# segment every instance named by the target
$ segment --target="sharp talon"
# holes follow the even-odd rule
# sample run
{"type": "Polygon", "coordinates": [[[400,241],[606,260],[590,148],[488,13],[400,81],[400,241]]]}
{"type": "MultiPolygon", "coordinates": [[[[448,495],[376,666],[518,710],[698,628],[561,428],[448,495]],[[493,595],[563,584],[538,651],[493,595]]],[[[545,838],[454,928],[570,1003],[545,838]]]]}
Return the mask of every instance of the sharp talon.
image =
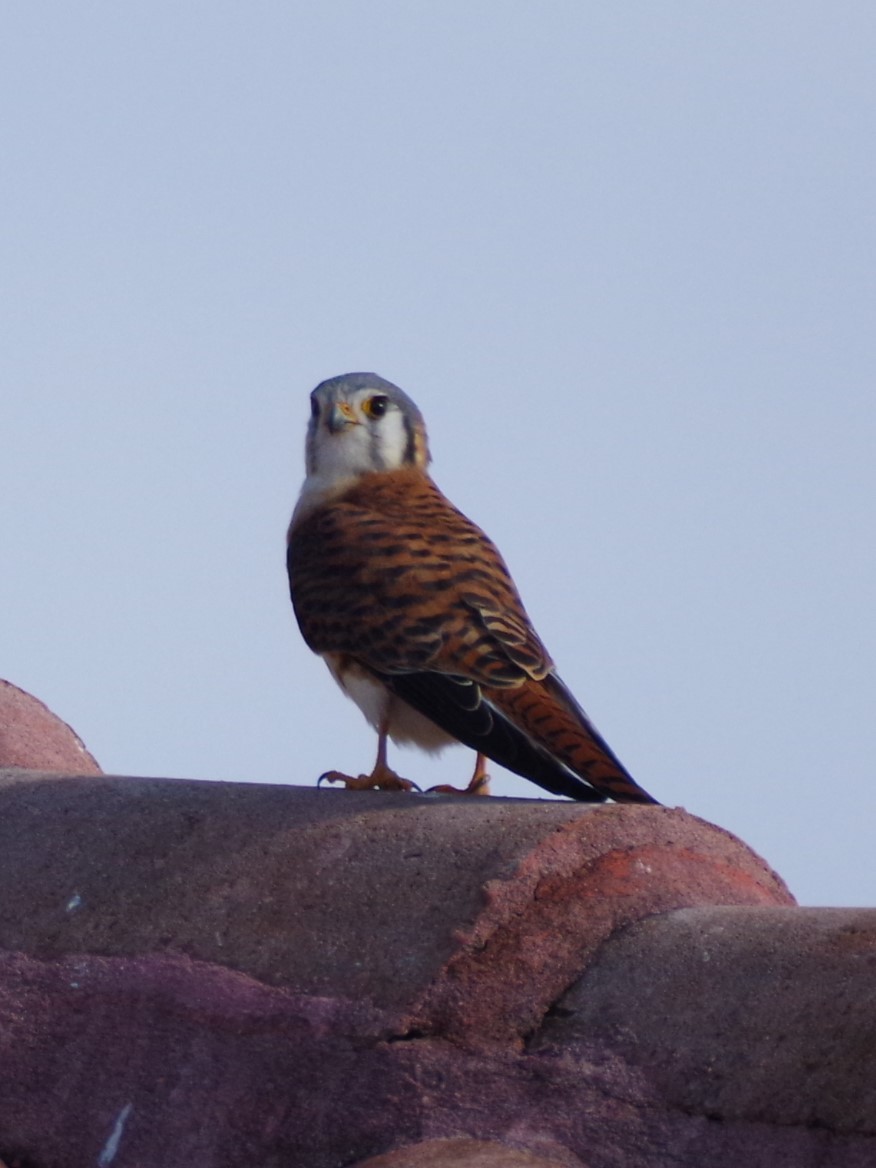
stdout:
{"type": "Polygon", "coordinates": [[[328,771],[319,776],[316,785],[318,790],[323,783],[343,783],[347,790],[400,790],[405,792],[413,790],[422,795],[422,789],[412,781],[401,778],[388,768],[383,768],[368,775],[360,775],[356,778],[337,771],[328,771]]]}
{"type": "Polygon", "coordinates": [[[458,788],[448,784],[442,784],[428,788],[425,794],[446,794],[468,796],[489,796],[489,776],[485,774],[474,778],[466,788],[458,788]]]}

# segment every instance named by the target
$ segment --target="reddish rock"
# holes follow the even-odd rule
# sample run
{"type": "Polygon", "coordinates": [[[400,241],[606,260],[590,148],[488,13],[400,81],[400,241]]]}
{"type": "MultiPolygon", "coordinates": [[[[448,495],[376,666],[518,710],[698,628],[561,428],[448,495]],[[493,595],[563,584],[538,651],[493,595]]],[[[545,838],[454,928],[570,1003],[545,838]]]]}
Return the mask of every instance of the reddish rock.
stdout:
{"type": "Polygon", "coordinates": [[[778,877],[737,839],[680,811],[655,807],[591,807],[539,801],[475,800],[140,779],[11,774],[0,780],[0,1065],[0,1158],[23,1168],[184,1164],[189,1168],[344,1168],[390,1153],[418,1168],[459,1141],[501,1148],[566,1168],[864,1168],[876,1162],[871,944],[876,914],[797,909],[778,877]]]}
{"type": "Polygon", "coordinates": [[[72,729],[54,714],[39,700],[5,680],[0,679],[0,768],[16,767],[44,771],[83,775],[101,774],[101,768],[72,729]]]}
{"type": "Polygon", "coordinates": [[[530,1033],[566,986],[584,969],[595,951],[612,933],[640,919],[681,906],[712,904],[765,905],[795,903],[784,884],[760,859],[733,836],[678,809],[611,805],[576,814],[543,836],[520,861],[510,878],[490,878],[485,884],[486,903],[471,928],[457,930],[458,946],[418,1002],[414,1025],[424,1031],[435,1031],[469,1045],[497,1040],[510,1041],[530,1033]]]}
{"type": "Polygon", "coordinates": [[[561,1159],[547,1159],[527,1151],[515,1150],[507,1145],[489,1141],[462,1139],[443,1139],[426,1141],[360,1162],[355,1168],[587,1168],[580,1159],[563,1155],[561,1159]]]}
{"type": "Polygon", "coordinates": [[[127,778],[34,779],[12,774],[0,794],[0,947],[48,956],[77,952],[130,957],[172,951],[238,970],[295,992],[345,1000],[384,1012],[391,1030],[439,1034],[470,1044],[521,1040],[613,930],[656,912],[691,904],[793,904],[785,885],[756,855],[732,836],[679,810],[629,805],[591,808],[566,802],[455,798],[127,778]]]}

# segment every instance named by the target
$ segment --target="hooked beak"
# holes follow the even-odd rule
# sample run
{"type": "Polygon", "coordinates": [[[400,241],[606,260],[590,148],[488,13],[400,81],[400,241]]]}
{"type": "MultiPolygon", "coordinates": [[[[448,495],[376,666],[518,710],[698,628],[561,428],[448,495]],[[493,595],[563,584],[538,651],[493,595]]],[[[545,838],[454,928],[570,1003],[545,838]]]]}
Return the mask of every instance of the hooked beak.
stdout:
{"type": "Polygon", "coordinates": [[[355,425],[359,424],[349,403],[345,402],[338,402],[333,404],[327,419],[327,425],[328,429],[331,434],[336,434],[350,425],[355,425]]]}

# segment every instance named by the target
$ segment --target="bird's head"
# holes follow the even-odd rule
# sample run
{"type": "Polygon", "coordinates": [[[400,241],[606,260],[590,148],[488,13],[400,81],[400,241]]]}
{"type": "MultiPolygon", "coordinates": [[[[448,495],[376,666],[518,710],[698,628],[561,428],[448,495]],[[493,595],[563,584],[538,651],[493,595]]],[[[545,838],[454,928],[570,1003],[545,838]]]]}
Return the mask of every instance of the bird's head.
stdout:
{"type": "Polygon", "coordinates": [[[373,373],[351,373],[324,381],[311,392],[311,418],[306,439],[306,464],[308,479],[317,478],[324,490],[369,472],[394,470],[410,467],[425,471],[430,458],[424,420],[419,409],[401,389],[373,373]]]}

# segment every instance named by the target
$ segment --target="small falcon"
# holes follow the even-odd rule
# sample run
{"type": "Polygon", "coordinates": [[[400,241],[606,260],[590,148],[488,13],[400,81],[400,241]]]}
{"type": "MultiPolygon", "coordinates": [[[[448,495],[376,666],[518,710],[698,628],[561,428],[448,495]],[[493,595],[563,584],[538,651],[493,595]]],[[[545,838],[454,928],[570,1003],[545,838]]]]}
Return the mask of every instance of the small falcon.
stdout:
{"type": "Polygon", "coordinates": [[[466,793],[486,793],[488,758],[555,794],[581,801],[657,802],[633,780],[558,677],[548,653],[533,629],[504,561],[490,539],[447,500],[428,475],[429,453],[425,425],[419,409],[400,388],[372,373],[352,373],[322,382],[311,394],[311,417],[306,440],[306,477],[288,529],[287,563],[293,608],[304,640],[325,662],[338,684],[359,706],[378,734],[377,758],[372,773],[355,778],[332,770],[322,777],[355,788],[411,789],[413,784],[395,774],[387,764],[387,738],[433,751],[458,741],[476,751],[477,763],[466,793]]]}

